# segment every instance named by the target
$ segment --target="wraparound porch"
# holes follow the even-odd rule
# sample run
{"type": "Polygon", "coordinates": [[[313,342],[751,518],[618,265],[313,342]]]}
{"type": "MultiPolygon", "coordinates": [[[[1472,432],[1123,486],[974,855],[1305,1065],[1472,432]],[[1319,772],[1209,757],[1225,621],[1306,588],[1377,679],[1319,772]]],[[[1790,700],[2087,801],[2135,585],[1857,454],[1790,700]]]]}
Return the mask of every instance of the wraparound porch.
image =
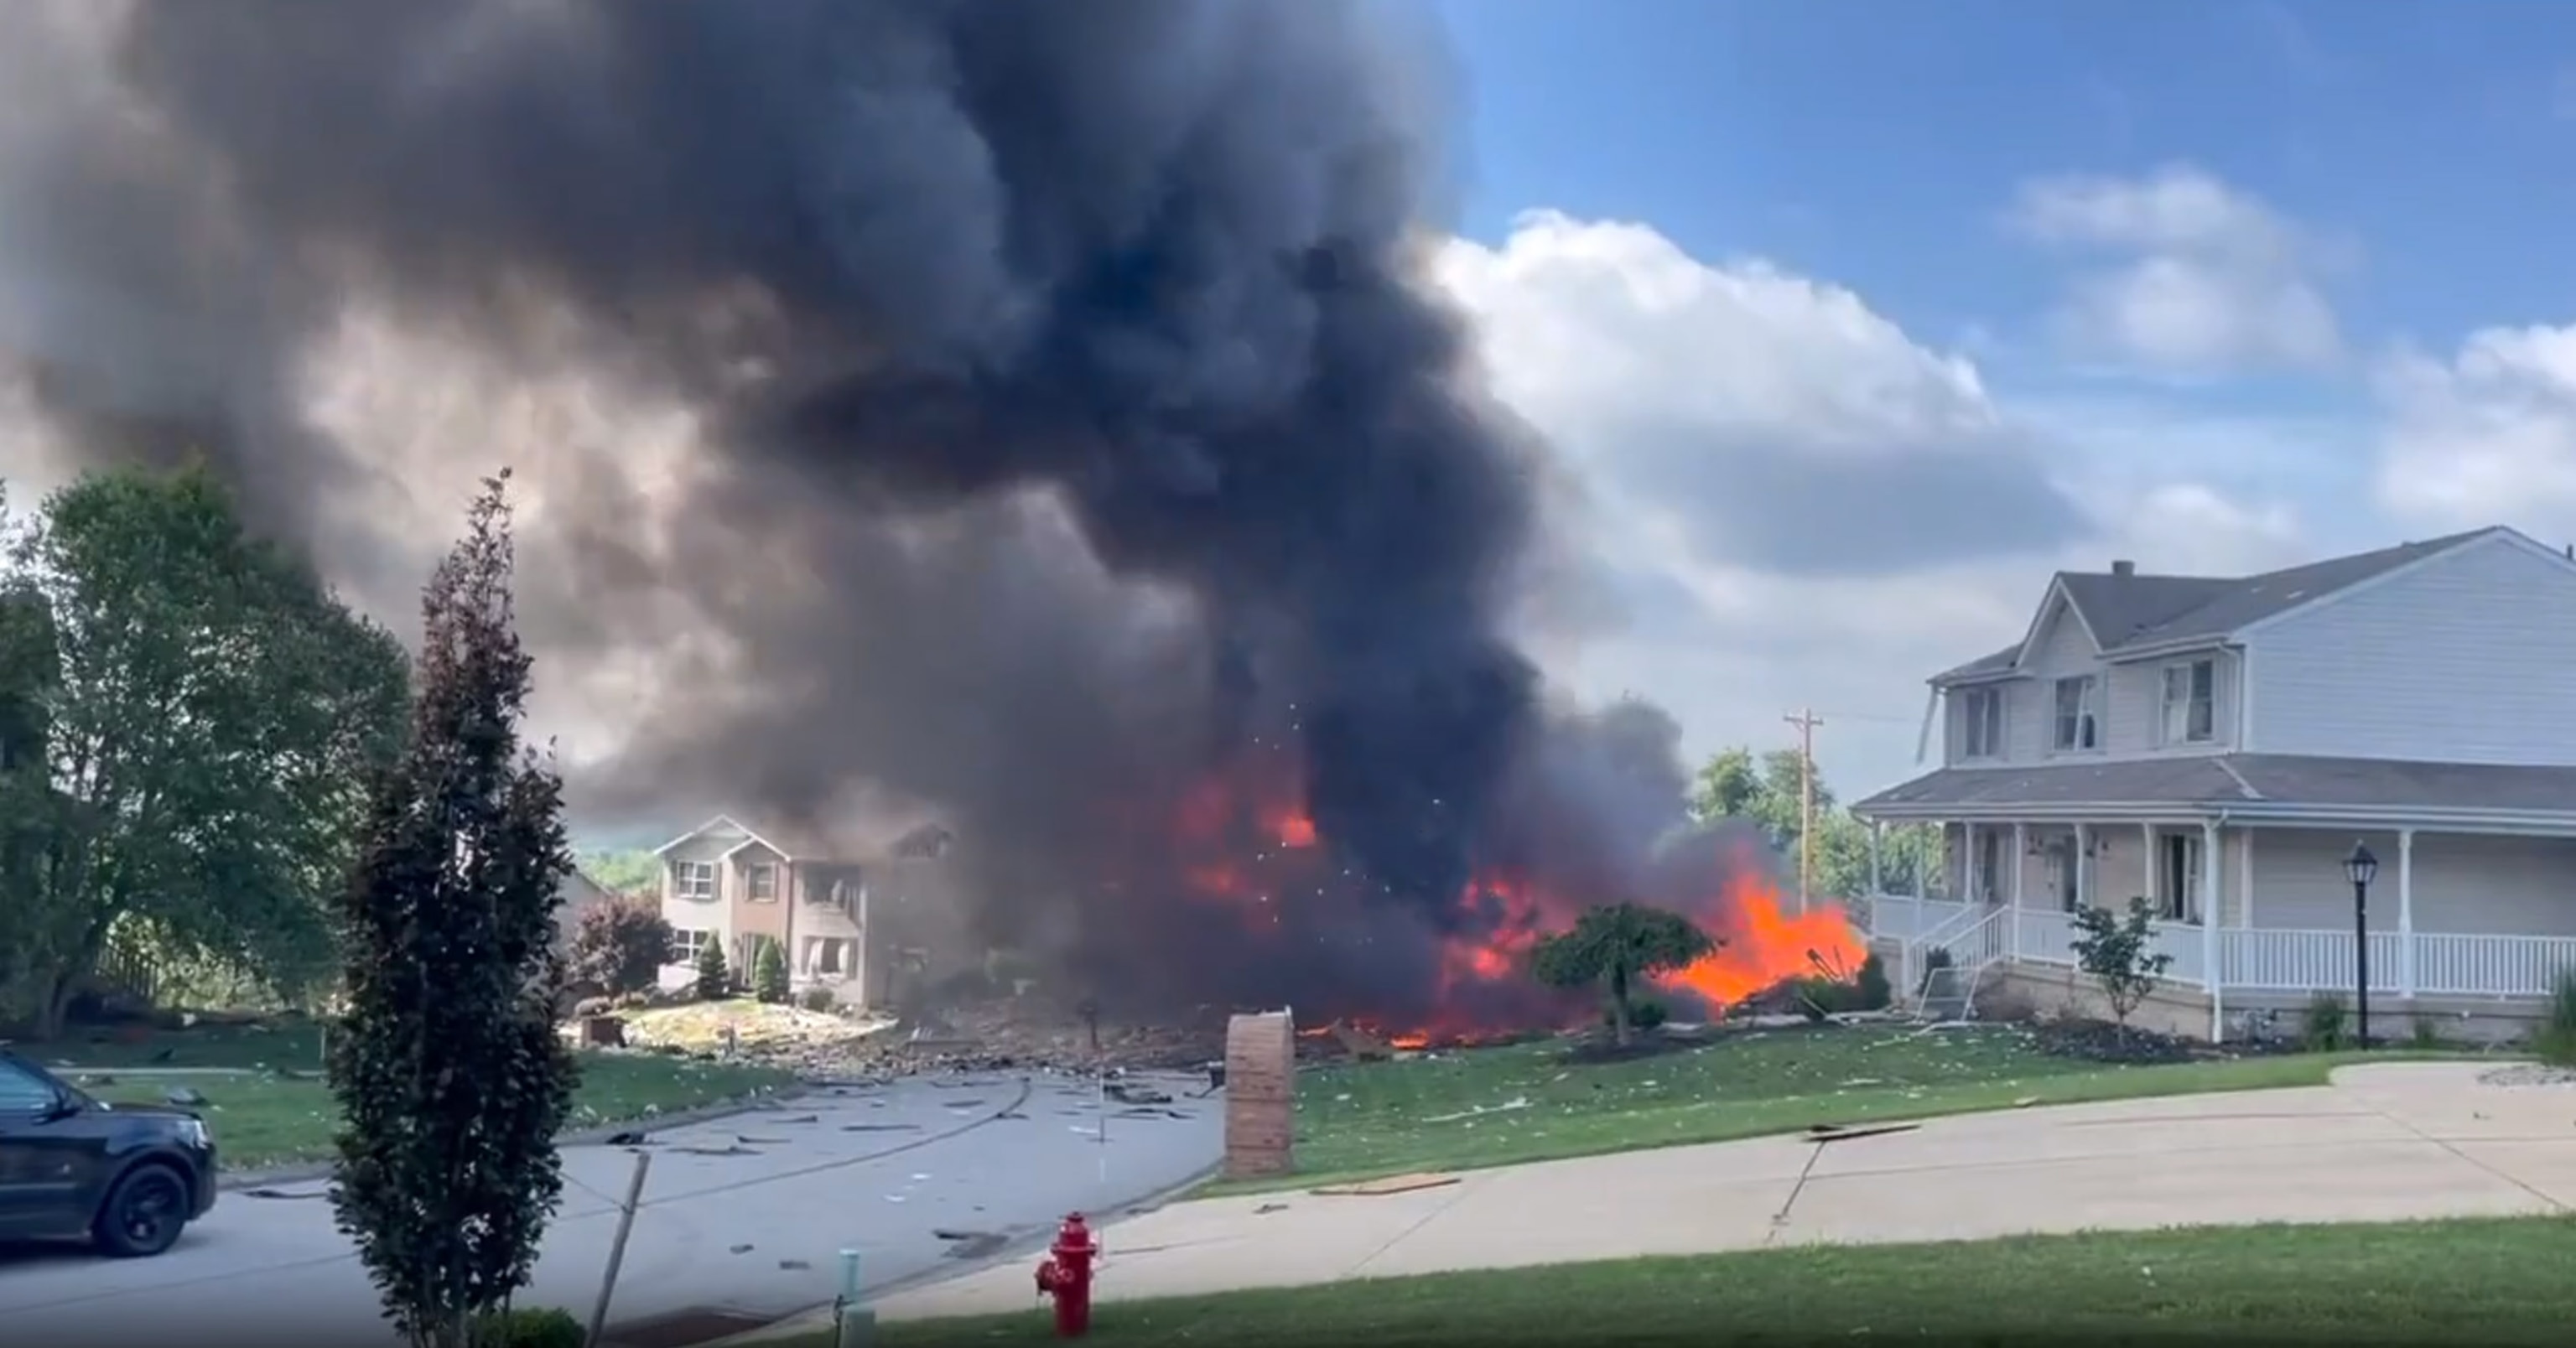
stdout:
{"type": "Polygon", "coordinates": [[[2473,1000],[2537,1003],[2576,962],[2576,839],[2557,831],[2481,832],[2469,827],[2338,827],[2159,814],[2151,818],[1940,821],[1942,863],[1923,894],[1880,894],[1855,905],[1855,917],[1913,988],[1936,947],[1973,983],[1990,970],[2074,969],[2075,911],[2085,905],[2120,909],[2132,895],[2145,898],[2160,912],[2155,947],[2170,958],[2164,984],[2206,996],[2207,1020],[2193,1031],[2220,1039],[2242,1010],[2295,1004],[2318,993],[2352,994],[2358,944],[2352,891],[2341,862],[2358,837],[2381,861],[2367,904],[2369,984],[2382,1009],[2399,1012],[2418,1002],[2473,1000]]]}

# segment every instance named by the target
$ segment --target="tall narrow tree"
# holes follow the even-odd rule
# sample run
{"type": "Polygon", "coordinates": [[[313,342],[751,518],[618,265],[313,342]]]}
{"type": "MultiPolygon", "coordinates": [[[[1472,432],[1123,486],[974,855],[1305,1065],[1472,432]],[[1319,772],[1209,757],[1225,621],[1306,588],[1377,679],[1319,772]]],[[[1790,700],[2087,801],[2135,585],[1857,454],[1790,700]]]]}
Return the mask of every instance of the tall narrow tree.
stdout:
{"type": "Polygon", "coordinates": [[[479,1316],[501,1307],[530,1276],[541,1234],[562,1193],[555,1135],[568,1116],[577,1068],[553,1021],[563,973],[554,945],[560,884],[573,867],[560,817],[560,779],[521,746],[518,729],[530,686],[530,663],[515,634],[505,473],[489,482],[470,512],[468,533],[428,584],[409,747],[374,793],[366,846],[344,902],[347,1013],[331,1044],[330,1081],[344,1111],[334,1201],[341,1228],[354,1238],[393,1322],[420,1348],[458,1348],[479,1316]]]}

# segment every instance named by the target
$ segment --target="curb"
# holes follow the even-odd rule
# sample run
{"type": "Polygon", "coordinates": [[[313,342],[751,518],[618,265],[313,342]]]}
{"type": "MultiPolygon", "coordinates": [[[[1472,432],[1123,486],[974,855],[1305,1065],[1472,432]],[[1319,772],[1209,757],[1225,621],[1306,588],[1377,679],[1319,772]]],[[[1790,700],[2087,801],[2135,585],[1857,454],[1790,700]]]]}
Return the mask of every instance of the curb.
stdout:
{"type": "MultiPolygon", "coordinates": [[[[557,1146],[595,1146],[620,1133],[645,1129],[689,1126],[757,1112],[810,1095],[838,1083],[801,1081],[777,1091],[753,1097],[742,1097],[680,1111],[603,1122],[558,1135],[557,1146]]],[[[320,1161],[224,1172],[218,1178],[219,1193],[305,1182],[330,1176],[335,1163],[320,1161]]]]}

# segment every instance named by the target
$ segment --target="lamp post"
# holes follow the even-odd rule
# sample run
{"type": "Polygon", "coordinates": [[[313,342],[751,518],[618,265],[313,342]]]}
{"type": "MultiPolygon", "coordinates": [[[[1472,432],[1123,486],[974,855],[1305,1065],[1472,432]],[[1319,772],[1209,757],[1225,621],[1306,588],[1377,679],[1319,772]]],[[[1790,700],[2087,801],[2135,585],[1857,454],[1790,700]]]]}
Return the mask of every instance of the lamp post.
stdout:
{"type": "Polygon", "coordinates": [[[2354,916],[2356,940],[2356,1002],[2358,1041],[2362,1050],[2369,1048],[2369,974],[2367,910],[2367,892],[2377,870],[2377,861],[2365,843],[2358,841],[2344,862],[2344,868],[2353,890],[2354,916]]]}

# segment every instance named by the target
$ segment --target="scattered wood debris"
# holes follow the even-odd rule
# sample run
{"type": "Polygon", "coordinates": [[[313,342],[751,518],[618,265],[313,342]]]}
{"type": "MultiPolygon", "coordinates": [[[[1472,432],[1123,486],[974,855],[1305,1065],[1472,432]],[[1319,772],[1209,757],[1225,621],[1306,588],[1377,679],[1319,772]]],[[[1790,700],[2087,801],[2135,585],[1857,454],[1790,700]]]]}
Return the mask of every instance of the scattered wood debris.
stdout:
{"type": "Polygon", "coordinates": [[[1460,1177],[1454,1174],[1417,1173],[1371,1180],[1321,1186],[1308,1191],[1315,1196],[1385,1196],[1453,1185],[1460,1183],[1460,1177]]]}

